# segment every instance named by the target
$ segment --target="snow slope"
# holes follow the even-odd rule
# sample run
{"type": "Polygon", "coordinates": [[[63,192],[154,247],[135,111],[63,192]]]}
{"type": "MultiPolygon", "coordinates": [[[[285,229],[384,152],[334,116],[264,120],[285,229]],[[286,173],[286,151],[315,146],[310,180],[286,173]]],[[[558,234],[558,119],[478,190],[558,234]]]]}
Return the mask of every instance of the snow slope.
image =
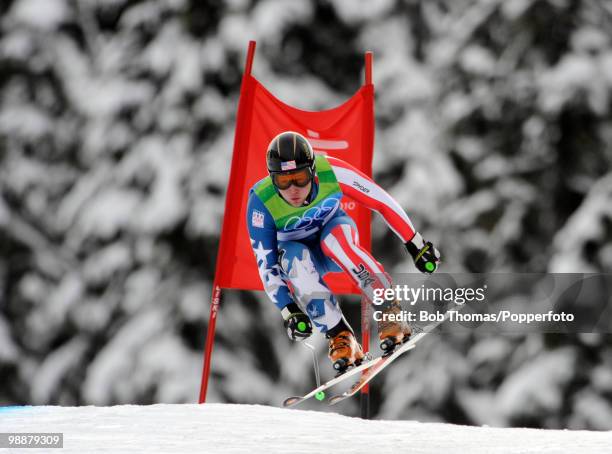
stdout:
{"type": "MultiPolygon", "coordinates": [[[[119,453],[123,452],[212,453],[362,453],[382,452],[405,453],[445,453],[449,452],[492,453],[612,453],[612,432],[566,431],[474,427],[435,423],[422,423],[411,421],[367,421],[331,413],[282,409],[264,406],[219,404],[191,405],[124,406],[106,407],[6,407],[0,411],[0,432],[64,432],[64,449],[50,452],[67,453],[119,453]]],[[[35,453],[41,450],[27,449],[26,453],[35,453]]]]}

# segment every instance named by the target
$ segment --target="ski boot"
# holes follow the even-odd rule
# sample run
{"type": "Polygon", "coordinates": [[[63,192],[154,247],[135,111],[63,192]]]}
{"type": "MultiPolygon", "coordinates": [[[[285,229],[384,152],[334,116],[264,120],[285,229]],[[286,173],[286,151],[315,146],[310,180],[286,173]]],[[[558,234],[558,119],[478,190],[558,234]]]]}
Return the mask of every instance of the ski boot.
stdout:
{"type": "Polygon", "coordinates": [[[337,377],[343,373],[351,366],[356,366],[362,363],[365,356],[360,345],[355,338],[354,334],[349,330],[344,330],[333,336],[326,335],[329,345],[329,351],[328,355],[333,364],[333,368],[338,372],[337,377]]]}
{"type": "Polygon", "coordinates": [[[387,356],[393,352],[397,346],[405,342],[409,339],[412,332],[410,325],[404,321],[389,321],[384,316],[388,314],[399,315],[402,310],[398,300],[384,302],[380,307],[383,316],[377,323],[381,350],[384,352],[383,356],[387,356]]]}

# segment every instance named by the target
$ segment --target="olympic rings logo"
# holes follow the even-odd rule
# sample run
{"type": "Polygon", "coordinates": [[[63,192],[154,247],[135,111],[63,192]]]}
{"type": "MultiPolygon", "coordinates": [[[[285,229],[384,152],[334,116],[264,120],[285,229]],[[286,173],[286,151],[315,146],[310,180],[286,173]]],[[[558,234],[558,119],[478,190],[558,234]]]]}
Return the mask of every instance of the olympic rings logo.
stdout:
{"type": "Polygon", "coordinates": [[[318,206],[310,208],[303,213],[302,216],[293,216],[286,221],[284,228],[284,230],[303,230],[309,228],[313,222],[322,220],[331,213],[335,212],[340,204],[339,199],[331,197],[326,199],[318,206]]]}

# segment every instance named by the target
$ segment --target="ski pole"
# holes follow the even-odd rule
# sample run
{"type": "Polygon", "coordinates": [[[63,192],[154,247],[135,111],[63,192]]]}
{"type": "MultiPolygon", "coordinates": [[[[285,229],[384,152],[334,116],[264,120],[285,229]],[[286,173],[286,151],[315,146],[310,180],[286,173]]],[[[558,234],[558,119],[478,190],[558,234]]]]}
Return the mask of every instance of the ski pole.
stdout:
{"type": "MultiPolygon", "coordinates": [[[[304,341],[300,343],[311,351],[312,355],[315,375],[316,380],[317,388],[321,386],[320,377],[319,366],[316,357],[315,347],[307,342],[304,341]]],[[[325,398],[325,392],[321,391],[315,395],[315,398],[320,401],[325,398]]]]}

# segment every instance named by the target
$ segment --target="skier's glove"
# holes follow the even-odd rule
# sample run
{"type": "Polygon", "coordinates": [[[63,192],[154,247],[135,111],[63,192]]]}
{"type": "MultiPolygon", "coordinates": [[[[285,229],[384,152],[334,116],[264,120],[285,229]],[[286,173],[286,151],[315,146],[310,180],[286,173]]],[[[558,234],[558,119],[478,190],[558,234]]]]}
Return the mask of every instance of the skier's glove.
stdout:
{"type": "Polygon", "coordinates": [[[282,314],[285,321],[284,324],[290,339],[294,341],[302,341],[310,337],[313,331],[312,328],[312,324],[308,316],[301,311],[296,303],[291,303],[282,310],[282,314]]]}
{"type": "Polygon", "coordinates": [[[414,261],[416,268],[423,273],[432,274],[437,268],[438,264],[440,261],[440,252],[435,248],[431,242],[425,242],[421,235],[417,232],[411,241],[406,242],[405,245],[407,249],[414,261]]]}

